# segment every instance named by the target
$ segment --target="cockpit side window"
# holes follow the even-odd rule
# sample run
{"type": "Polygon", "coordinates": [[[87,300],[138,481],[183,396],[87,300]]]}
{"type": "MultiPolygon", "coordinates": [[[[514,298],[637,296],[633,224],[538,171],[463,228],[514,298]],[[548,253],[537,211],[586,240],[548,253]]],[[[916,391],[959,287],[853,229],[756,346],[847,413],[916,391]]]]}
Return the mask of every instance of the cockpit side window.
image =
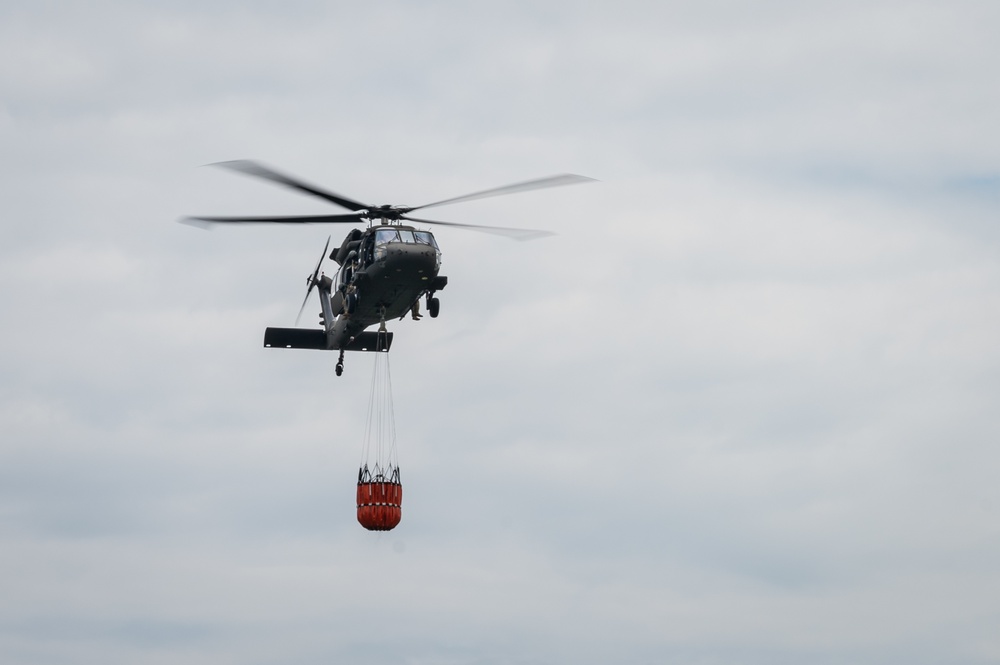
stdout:
{"type": "Polygon", "coordinates": [[[415,231],[414,233],[415,239],[417,243],[430,245],[436,248],[438,247],[436,242],[433,236],[430,232],[424,231],[415,231]]]}

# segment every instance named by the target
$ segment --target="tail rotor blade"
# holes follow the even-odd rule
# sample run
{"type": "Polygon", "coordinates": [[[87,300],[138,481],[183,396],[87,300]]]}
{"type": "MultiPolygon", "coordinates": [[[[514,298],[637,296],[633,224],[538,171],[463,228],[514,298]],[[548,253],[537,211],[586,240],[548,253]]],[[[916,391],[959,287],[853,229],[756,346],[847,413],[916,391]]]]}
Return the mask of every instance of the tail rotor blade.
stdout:
{"type": "Polygon", "coordinates": [[[308,279],[308,285],[306,294],[295,321],[295,325],[297,326],[311,293],[317,282],[320,272],[321,266],[327,254],[332,236],[329,236],[327,240],[323,251],[313,273],[308,279]]]}
{"type": "Polygon", "coordinates": [[[301,316],[304,310],[307,303],[313,287],[311,283],[307,289],[305,297],[296,317],[295,321],[295,325],[298,326],[301,316]]]}

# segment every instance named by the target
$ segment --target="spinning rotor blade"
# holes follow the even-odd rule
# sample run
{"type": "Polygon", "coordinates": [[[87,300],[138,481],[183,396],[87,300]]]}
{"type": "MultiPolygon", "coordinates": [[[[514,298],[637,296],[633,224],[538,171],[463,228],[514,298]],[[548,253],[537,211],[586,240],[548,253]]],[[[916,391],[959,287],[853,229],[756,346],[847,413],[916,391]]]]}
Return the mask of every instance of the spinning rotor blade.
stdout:
{"type": "Polygon", "coordinates": [[[249,160],[235,160],[215,163],[211,165],[221,167],[264,179],[316,196],[324,199],[347,209],[356,211],[372,207],[319,188],[273,170],[259,163],[249,160]]]}
{"type": "Polygon", "coordinates": [[[561,174],[490,189],[419,206],[403,209],[406,213],[425,208],[451,204],[485,198],[511,194],[537,189],[561,186],[591,181],[595,179],[573,174],[561,174]]]}
{"type": "Polygon", "coordinates": [[[308,299],[317,281],[323,261],[326,256],[332,236],[328,236],[326,244],[315,269],[308,281],[307,293],[301,306],[295,321],[296,327],[308,301],[308,299]]]}
{"type": "Polygon", "coordinates": [[[369,206],[308,184],[250,160],[236,160],[217,163],[213,165],[271,181],[318,197],[353,211],[352,214],[289,216],[221,217],[188,217],[179,221],[204,228],[216,223],[273,223],[296,224],[327,223],[357,223],[365,220],[371,223],[381,218],[382,222],[406,220],[421,223],[449,226],[503,235],[519,240],[526,240],[554,234],[546,231],[486,226],[410,218],[409,213],[421,209],[517,193],[537,189],[561,186],[593,181],[593,178],[572,174],[562,174],[516,183],[413,207],[397,206],[369,206]]]}
{"type": "Polygon", "coordinates": [[[522,241],[555,235],[554,233],[547,231],[502,227],[498,227],[421,219],[411,217],[404,215],[400,217],[405,220],[419,223],[449,226],[461,228],[504,236],[512,238],[516,240],[522,241]]]}
{"type": "Polygon", "coordinates": [[[274,223],[297,224],[326,223],[357,223],[363,219],[360,213],[351,214],[295,216],[253,217],[187,217],[179,221],[187,224],[203,228],[207,228],[216,223],[274,223]]]}

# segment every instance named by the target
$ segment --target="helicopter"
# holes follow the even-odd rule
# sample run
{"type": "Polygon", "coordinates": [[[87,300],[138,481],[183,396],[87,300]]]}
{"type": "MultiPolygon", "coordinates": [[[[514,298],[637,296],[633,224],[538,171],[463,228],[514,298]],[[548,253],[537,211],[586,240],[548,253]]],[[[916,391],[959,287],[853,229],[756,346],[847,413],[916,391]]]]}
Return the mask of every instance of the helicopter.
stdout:
{"type": "Polygon", "coordinates": [[[389,352],[394,334],[386,330],[386,319],[403,318],[408,314],[419,320],[419,300],[424,299],[427,312],[432,319],[440,314],[440,302],[436,294],[447,286],[448,278],[440,273],[442,253],[433,233],[418,227],[425,225],[440,225],[503,235],[523,241],[553,234],[546,231],[446,222],[411,217],[410,213],[422,209],[538,189],[587,182],[594,179],[572,174],[555,175],[476,192],[417,206],[368,205],[320,188],[251,160],[234,160],[212,165],[270,181],[325,200],[352,212],[325,215],[245,217],[188,217],[179,221],[204,228],[217,224],[249,224],[264,223],[297,224],[331,223],[368,224],[366,229],[354,228],[329,255],[331,235],[307,283],[306,295],[296,319],[296,327],[313,290],[317,290],[321,307],[320,319],[321,329],[267,327],[264,336],[264,347],[327,350],[340,351],[335,374],[340,377],[344,370],[344,356],[347,351],[389,352]],[[327,256],[340,266],[333,278],[320,270],[327,256]],[[377,323],[378,332],[366,331],[377,323]]]}

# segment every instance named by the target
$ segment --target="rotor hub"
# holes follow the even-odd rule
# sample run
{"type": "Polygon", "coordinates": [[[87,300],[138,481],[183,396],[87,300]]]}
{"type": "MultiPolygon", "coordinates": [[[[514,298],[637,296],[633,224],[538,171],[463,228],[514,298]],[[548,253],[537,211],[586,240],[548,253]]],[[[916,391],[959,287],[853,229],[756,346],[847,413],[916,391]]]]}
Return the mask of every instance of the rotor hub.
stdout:
{"type": "Polygon", "coordinates": [[[380,206],[369,208],[361,212],[362,216],[369,221],[379,220],[384,224],[391,222],[401,223],[404,215],[411,209],[407,207],[387,205],[380,206]]]}

